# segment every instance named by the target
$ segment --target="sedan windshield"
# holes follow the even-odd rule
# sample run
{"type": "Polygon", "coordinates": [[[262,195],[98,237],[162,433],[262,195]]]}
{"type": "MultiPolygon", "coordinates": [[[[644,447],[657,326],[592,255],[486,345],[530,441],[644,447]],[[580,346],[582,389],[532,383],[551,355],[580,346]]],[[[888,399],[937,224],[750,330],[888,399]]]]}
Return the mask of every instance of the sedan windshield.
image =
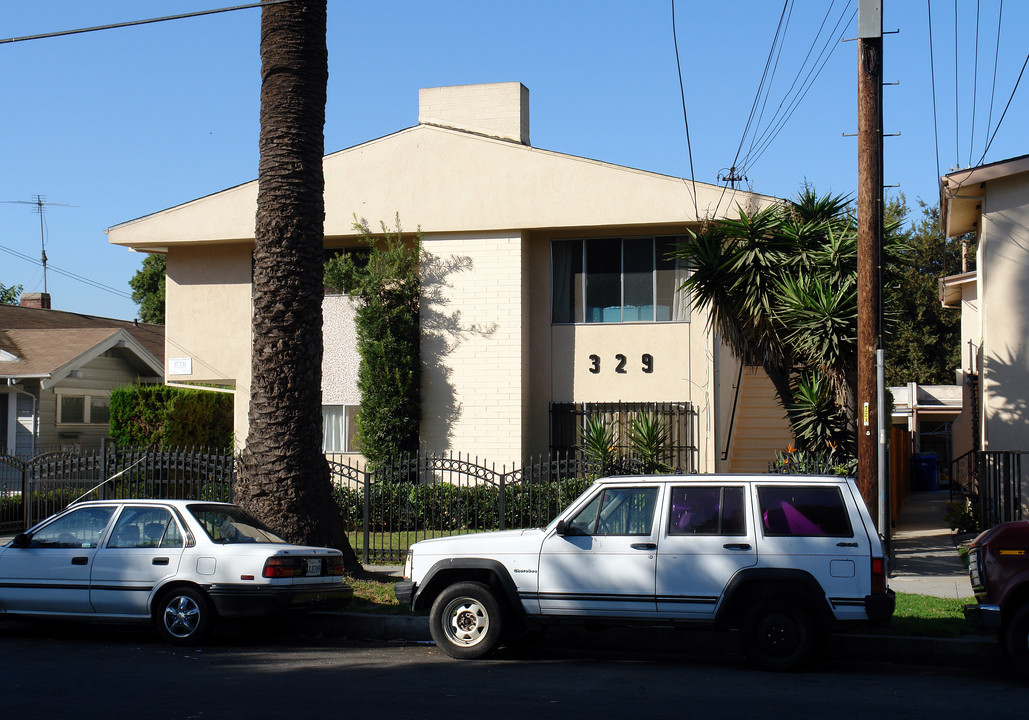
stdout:
{"type": "Polygon", "coordinates": [[[274,534],[270,529],[238,507],[222,505],[198,505],[188,505],[189,511],[213,542],[220,544],[253,543],[285,543],[283,539],[274,534]]]}

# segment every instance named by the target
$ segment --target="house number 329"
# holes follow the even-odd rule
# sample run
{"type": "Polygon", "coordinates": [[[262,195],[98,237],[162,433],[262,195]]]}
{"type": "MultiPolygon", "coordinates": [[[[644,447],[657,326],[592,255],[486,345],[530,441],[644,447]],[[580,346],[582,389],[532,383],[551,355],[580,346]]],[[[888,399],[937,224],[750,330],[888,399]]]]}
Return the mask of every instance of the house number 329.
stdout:
{"type": "MultiPolygon", "coordinates": [[[[630,371],[627,368],[628,360],[627,356],[619,353],[614,356],[615,366],[613,371],[617,374],[626,374],[630,371]]],[[[643,353],[640,360],[642,372],[648,374],[653,372],[654,368],[654,360],[652,355],[648,353],[643,353]]],[[[601,356],[594,354],[589,355],[590,365],[589,372],[593,374],[599,374],[601,371],[601,356]]]]}

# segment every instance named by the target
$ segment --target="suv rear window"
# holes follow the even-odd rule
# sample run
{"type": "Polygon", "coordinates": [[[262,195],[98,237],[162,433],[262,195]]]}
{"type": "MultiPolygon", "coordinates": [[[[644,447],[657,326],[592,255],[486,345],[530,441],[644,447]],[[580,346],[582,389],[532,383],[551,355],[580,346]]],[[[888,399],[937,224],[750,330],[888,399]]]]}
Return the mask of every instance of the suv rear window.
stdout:
{"type": "Polygon", "coordinates": [[[853,531],[845,503],[838,487],[763,486],[757,489],[764,536],[803,537],[853,537],[853,531]]]}

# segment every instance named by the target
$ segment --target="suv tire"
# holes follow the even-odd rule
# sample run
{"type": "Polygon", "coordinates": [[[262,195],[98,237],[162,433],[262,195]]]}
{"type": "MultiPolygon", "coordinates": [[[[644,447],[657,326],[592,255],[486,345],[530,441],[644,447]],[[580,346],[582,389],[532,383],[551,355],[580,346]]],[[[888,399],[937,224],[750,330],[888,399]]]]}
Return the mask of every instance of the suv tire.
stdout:
{"type": "Polygon", "coordinates": [[[809,660],[816,646],[817,632],[811,614],[801,601],[790,598],[772,598],[757,602],[747,613],[741,626],[741,645],[744,653],[750,660],[763,669],[774,671],[794,670],[809,660]]]}
{"type": "Polygon", "coordinates": [[[499,644],[503,630],[503,618],[500,606],[490,589],[486,585],[476,582],[459,582],[444,589],[434,601],[430,611],[430,632],[438,648],[452,658],[463,659],[481,658],[491,653],[499,644]]]}

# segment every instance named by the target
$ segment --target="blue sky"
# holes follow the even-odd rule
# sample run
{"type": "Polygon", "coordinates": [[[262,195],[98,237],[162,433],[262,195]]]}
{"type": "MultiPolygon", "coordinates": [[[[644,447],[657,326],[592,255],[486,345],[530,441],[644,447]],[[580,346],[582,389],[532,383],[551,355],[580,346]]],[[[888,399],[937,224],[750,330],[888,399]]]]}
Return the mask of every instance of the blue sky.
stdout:
{"type": "MultiPolygon", "coordinates": [[[[105,228],[256,178],[258,158],[259,14],[256,9],[129,28],[0,45],[4,100],[0,118],[0,200],[27,202],[44,195],[48,264],[116,290],[98,289],[50,270],[47,279],[55,308],[121,318],[136,316],[127,285],[143,256],[107,244],[105,228]]],[[[418,88],[519,80],[530,89],[531,141],[537,147],[681,177],[690,176],[668,0],[396,1],[369,3],[329,0],[329,80],[325,146],[329,153],[416,125],[418,88]]],[[[885,143],[885,183],[899,186],[913,206],[917,198],[936,203],[938,171],[979,164],[992,134],[1026,59],[1029,2],[1004,2],[998,52],[998,0],[957,0],[941,0],[883,0],[885,37],[884,78],[884,107],[885,143]],[[932,9],[938,135],[934,130],[927,14],[932,9]],[[976,4],[980,10],[976,61],[976,4]]],[[[856,132],[857,42],[854,20],[817,35],[823,19],[851,18],[858,1],[791,0],[789,22],[758,128],[759,138],[797,77],[813,65],[803,60],[817,37],[833,52],[790,117],[744,170],[754,191],[788,198],[808,182],[820,191],[854,194],[857,179],[856,132]]],[[[696,180],[715,183],[736,158],[784,5],[776,0],[676,0],[676,22],[696,180]]],[[[212,0],[34,0],[30,3],[0,0],[0,37],[11,38],[241,4],[212,0]]],[[[0,202],[0,283],[43,290],[41,267],[4,250],[40,257],[40,223],[32,205],[0,202]]],[[[1029,78],[1024,78],[983,161],[990,162],[1029,153],[1024,136],[1029,107],[1029,78]]],[[[753,131],[742,144],[743,156],[756,135],[753,131]]]]}

